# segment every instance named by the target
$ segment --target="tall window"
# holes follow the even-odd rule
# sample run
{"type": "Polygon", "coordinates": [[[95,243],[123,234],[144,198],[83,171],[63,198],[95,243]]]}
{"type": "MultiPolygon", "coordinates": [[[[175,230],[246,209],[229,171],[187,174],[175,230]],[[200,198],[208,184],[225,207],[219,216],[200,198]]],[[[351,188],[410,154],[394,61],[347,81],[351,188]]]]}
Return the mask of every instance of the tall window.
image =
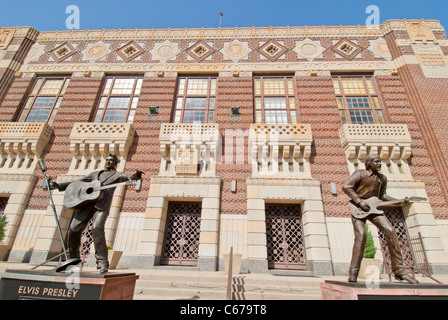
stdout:
{"type": "Polygon", "coordinates": [[[122,123],[127,122],[132,123],[134,118],[143,80],[143,77],[107,77],[105,83],[101,96],[97,110],[94,122],[113,123],[121,122],[122,123]]]}
{"type": "Polygon", "coordinates": [[[27,100],[24,108],[20,116],[18,121],[33,122],[47,122],[51,125],[61,103],[70,79],[67,77],[38,77],[35,82],[32,90],[27,100]]]}
{"type": "Polygon", "coordinates": [[[175,108],[174,122],[177,123],[183,122],[184,123],[192,123],[196,122],[203,123],[211,123],[214,121],[216,92],[216,83],[217,81],[216,77],[183,77],[179,79],[176,103],[175,108]]]}
{"type": "Polygon", "coordinates": [[[254,77],[255,101],[255,123],[271,123],[275,124],[290,123],[297,123],[297,107],[295,89],[293,77],[254,77]]]}
{"type": "Polygon", "coordinates": [[[369,76],[348,77],[340,76],[333,77],[333,83],[340,115],[343,123],[359,124],[384,123],[384,120],[377,94],[371,77],[369,76]]]}

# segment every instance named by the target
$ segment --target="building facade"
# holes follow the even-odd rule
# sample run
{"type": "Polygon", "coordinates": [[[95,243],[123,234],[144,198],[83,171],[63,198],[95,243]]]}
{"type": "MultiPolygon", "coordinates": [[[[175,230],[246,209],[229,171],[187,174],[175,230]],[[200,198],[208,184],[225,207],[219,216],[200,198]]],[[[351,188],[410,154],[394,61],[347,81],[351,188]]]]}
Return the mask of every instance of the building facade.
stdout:
{"type": "MultiPolygon", "coordinates": [[[[448,120],[448,42],[444,28],[436,20],[390,20],[375,28],[362,26],[207,29],[38,31],[29,27],[1,27],[0,32],[0,190],[2,212],[8,219],[5,242],[8,249],[3,261],[40,263],[61,252],[61,243],[38,160],[42,157],[48,169],[47,174],[59,182],[71,181],[103,167],[105,156],[111,151],[119,156],[118,170],[130,173],[138,169],[145,172],[141,191],[123,185],[116,189],[106,228],[106,239],[114,249],[124,251],[118,267],[151,268],[162,265],[194,266],[201,270],[224,270],[224,257],[231,249],[241,255],[243,272],[268,272],[272,269],[306,270],[319,275],[346,275],[351,256],[353,233],[347,198],[341,187],[353,171],[363,167],[363,159],[369,154],[378,153],[384,161],[383,171],[388,177],[388,194],[395,197],[416,196],[428,199],[386,212],[396,228],[405,252],[408,238],[421,234],[432,273],[448,273],[448,144],[446,124],[448,120]]],[[[60,224],[65,235],[73,211],[63,206],[64,193],[54,190],[52,194],[60,224]]],[[[381,235],[371,225],[380,259],[384,248],[381,235]]]]}

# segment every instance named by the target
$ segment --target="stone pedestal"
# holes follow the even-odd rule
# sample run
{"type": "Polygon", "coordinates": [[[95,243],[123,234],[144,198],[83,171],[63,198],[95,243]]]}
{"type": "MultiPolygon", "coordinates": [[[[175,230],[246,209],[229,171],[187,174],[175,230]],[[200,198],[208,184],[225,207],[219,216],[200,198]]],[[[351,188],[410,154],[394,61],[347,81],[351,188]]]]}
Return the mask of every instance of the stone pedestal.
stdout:
{"type": "Polygon", "coordinates": [[[134,295],[135,284],[139,276],[134,273],[115,273],[109,272],[104,274],[100,274],[96,272],[75,272],[73,268],[71,272],[63,273],[57,273],[53,271],[21,270],[7,270],[1,275],[0,288],[0,300],[39,300],[43,299],[62,300],[132,300],[134,295]]]}
{"type": "Polygon", "coordinates": [[[431,284],[425,283],[413,285],[409,284],[390,282],[381,282],[375,285],[374,283],[362,282],[353,283],[338,281],[325,281],[321,286],[322,296],[323,300],[369,300],[402,299],[410,300],[437,299],[444,299],[448,300],[448,285],[442,284],[431,284]]]}

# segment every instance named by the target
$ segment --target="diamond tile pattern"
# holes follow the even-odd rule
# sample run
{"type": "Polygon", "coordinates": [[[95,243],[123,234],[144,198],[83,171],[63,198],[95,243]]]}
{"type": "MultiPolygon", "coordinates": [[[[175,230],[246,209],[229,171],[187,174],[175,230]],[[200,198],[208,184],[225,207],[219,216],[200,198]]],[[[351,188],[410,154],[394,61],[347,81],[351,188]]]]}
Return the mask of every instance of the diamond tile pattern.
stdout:
{"type": "Polygon", "coordinates": [[[186,50],[186,51],[192,58],[198,62],[200,62],[204,60],[216,51],[216,49],[215,49],[202,40],[200,40],[186,50]]]}
{"type": "Polygon", "coordinates": [[[285,47],[275,40],[272,40],[268,41],[257,49],[259,53],[266,57],[267,58],[272,61],[275,61],[288,51],[286,47],[285,47]]]}
{"type": "Polygon", "coordinates": [[[117,54],[124,60],[127,62],[131,61],[139,56],[144,53],[144,49],[134,41],[132,41],[121,47],[116,50],[117,54]]]}
{"type": "Polygon", "coordinates": [[[71,44],[67,42],[55,48],[48,53],[58,62],[65,60],[75,54],[77,51],[71,44]]]}
{"type": "Polygon", "coordinates": [[[345,38],[344,38],[331,47],[331,50],[335,52],[341,56],[349,60],[351,60],[357,56],[357,55],[364,49],[355,43],[345,38]]]}

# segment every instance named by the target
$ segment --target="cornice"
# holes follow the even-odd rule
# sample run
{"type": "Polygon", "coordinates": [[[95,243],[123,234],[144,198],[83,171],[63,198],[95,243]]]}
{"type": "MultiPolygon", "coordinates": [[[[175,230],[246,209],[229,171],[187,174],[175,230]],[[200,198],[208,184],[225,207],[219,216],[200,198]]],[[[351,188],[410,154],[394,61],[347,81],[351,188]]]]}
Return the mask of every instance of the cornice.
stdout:
{"type": "MultiPolygon", "coordinates": [[[[406,21],[422,21],[420,20],[404,20],[390,20],[386,21],[378,27],[359,26],[312,26],[292,27],[288,26],[284,27],[253,27],[215,28],[153,29],[146,29],[88,30],[61,30],[40,32],[37,41],[42,42],[58,41],[109,40],[127,40],[132,39],[137,40],[165,40],[169,39],[184,40],[213,39],[217,39],[228,40],[232,39],[295,38],[323,38],[364,37],[375,37],[382,36],[390,31],[405,28],[406,21]]],[[[444,31],[438,20],[424,20],[430,27],[434,31],[444,31]]]]}

